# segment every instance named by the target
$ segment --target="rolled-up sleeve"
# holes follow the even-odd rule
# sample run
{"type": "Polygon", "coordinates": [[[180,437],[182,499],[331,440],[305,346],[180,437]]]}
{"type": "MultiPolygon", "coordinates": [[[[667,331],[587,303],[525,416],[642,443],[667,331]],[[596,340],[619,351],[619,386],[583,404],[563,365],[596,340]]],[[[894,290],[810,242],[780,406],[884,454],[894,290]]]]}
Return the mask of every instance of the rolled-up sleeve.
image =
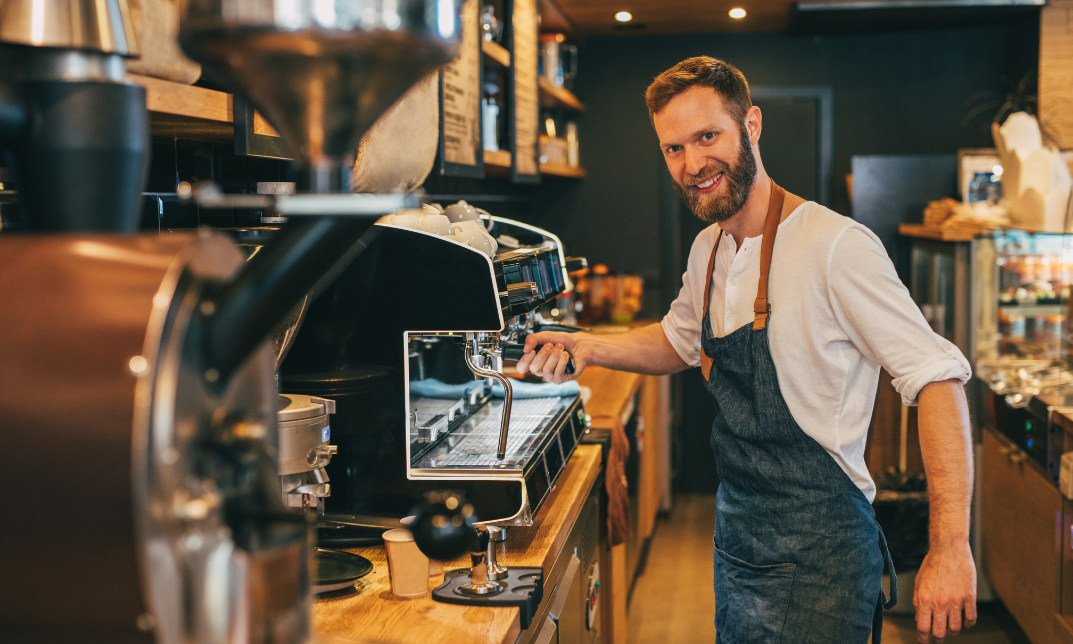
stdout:
{"type": "Polygon", "coordinates": [[[963,384],[971,377],[970,365],[959,349],[933,331],[912,299],[907,289],[898,277],[894,267],[879,239],[865,227],[855,223],[843,231],[832,247],[828,265],[828,290],[833,312],[843,331],[862,353],[888,371],[894,377],[893,384],[906,405],[916,405],[919,392],[929,383],[958,378],[963,384]]]}
{"type": "Polygon", "coordinates": [[[683,276],[683,284],[678,296],[661,322],[664,334],[683,362],[691,366],[699,366],[701,351],[701,327],[704,314],[703,307],[703,291],[707,278],[706,271],[715,237],[718,233],[718,226],[711,226],[697,236],[693,243],[687,263],[687,269],[683,276]]]}

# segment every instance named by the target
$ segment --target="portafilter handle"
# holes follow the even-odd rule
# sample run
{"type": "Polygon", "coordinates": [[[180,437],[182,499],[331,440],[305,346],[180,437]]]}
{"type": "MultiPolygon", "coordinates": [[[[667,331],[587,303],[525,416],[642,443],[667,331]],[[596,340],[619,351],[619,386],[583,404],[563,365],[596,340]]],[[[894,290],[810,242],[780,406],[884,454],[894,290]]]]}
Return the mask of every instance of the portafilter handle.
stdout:
{"type": "MultiPolygon", "coordinates": [[[[524,335],[519,338],[522,341],[518,343],[505,343],[501,344],[502,357],[507,360],[520,360],[525,352],[525,346],[524,341],[527,336],[524,335]]],[[[570,359],[566,366],[565,373],[570,374],[575,374],[575,366],[572,355],[568,350],[566,354],[570,355],[570,359]]],[[[533,350],[538,353],[545,345],[537,345],[533,350]]]]}

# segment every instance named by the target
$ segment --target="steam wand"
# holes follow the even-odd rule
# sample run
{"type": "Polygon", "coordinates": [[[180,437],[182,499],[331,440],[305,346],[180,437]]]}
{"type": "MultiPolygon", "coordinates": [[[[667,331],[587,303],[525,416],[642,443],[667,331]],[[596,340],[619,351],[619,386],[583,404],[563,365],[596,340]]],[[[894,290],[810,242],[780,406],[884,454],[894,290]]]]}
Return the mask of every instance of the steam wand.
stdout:
{"type": "Polygon", "coordinates": [[[505,458],[508,436],[509,419],[512,405],[512,386],[509,379],[500,372],[483,368],[476,363],[475,357],[478,341],[474,339],[467,341],[465,348],[465,363],[472,372],[479,377],[492,378],[500,382],[504,389],[504,403],[497,457],[500,461],[505,458]]]}

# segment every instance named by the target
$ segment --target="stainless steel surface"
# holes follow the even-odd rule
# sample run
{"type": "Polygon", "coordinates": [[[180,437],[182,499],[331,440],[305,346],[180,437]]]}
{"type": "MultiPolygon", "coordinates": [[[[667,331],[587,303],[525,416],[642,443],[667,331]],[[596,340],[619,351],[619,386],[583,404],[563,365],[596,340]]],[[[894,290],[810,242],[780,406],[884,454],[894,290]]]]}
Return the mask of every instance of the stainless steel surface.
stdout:
{"type": "Polygon", "coordinates": [[[17,592],[4,593],[0,602],[0,631],[19,639],[39,641],[91,641],[221,642],[240,632],[245,642],[304,642],[310,636],[305,526],[268,524],[256,516],[283,513],[282,503],[262,485],[275,477],[275,395],[271,354],[266,342],[224,387],[207,387],[200,376],[196,310],[199,293],[213,282],[225,279],[243,264],[240,252],[221,235],[147,235],[26,235],[0,239],[0,302],[22,302],[20,306],[1,306],[0,367],[0,425],[5,427],[0,467],[9,477],[33,476],[38,494],[11,500],[11,511],[20,518],[0,530],[7,571],[21,580],[17,592]],[[19,456],[31,445],[48,453],[48,464],[63,475],[41,476],[41,465],[19,456]],[[49,512],[40,512],[40,499],[48,499],[49,512]]]}
{"type": "Polygon", "coordinates": [[[11,44],[87,50],[132,57],[139,56],[130,9],[126,0],[0,0],[0,42],[11,44]]]}
{"type": "Polygon", "coordinates": [[[118,55],[83,50],[43,48],[30,49],[20,48],[0,47],[0,78],[9,81],[95,81],[123,83],[126,75],[124,59],[118,55]]]}
{"type": "Polygon", "coordinates": [[[324,469],[337,452],[337,447],[329,444],[330,436],[329,414],[335,411],[334,400],[295,394],[280,394],[278,398],[280,407],[277,413],[279,437],[278,446],[278,466],[281,479],[282,497],[285,506],[310,511],[323,512],[323,499],[330,495],[329,477],[324,469]]]}
{"type": "Polygon", "coordinates": [[[477,345],[477,340],[473,340],[466,343],[465,352],[465,361],[468,368],[477,376],[496,379],[504,388],[504,397],[501,426],[497,454],[497,458],[501,460],[505,458],[507,447],[510,415],[512,404],[512,386],[510,380],[499,371],[486,369],[476,364],[474,350],[477,345]]]}
{"type": "Polygon", "coordinates": [[[323,398],[293,394],[280,394],[280,400],[281,407],[277,413],[278,422],[284,422],[310,419],[335,413],[335,401],[323,398]]]}
{"type": "Polygon", "coordinates": [[[289,195],[285,194],[263,195],[241,194],[223,194],[214,186],[199,186],[195,189],[195,198],[201,208],[255,208],[279,215],[314,216],[331,215],[372,216],[379,217],[386,213],[406,208],[420,206],[417,196],[399,193],[387,194],[309,194],[289,195]]]}
{"type": "Polygon", "coordinates": [[[180,41],[185,52],[233,91],[248,98],[282,136],[292,154],[318,177],[333,174],[353,157],[360,138],[379,116],[419,80],[456,56],[461,38],[460,3],[456,0],[367,0],[349,3],[308,0],[281,2],[274,0],[191,0],[182,19],[180,41]]]}
{"type": "Polygon", "coordinates": [[[465,594],[470,595],[479,596],[488,595],[500,592],[503,589],[501,585],[489,577],[487,554],[483,553],[479,554],[471,553],[472,564],[470,582],[459,587],[459,591],[465,594]]]}
{"type": "Polygon", "coordinates": [[[489,525],[485,527],[489,534],[489,540],[487,552],[487,575],[490,580],[497,581],[506,578],[508,574],[507,568],[498,564],[497,559],[497,551],[501,543],[505,541],[506,537],[506,529],[498,526],[489,525]]]}

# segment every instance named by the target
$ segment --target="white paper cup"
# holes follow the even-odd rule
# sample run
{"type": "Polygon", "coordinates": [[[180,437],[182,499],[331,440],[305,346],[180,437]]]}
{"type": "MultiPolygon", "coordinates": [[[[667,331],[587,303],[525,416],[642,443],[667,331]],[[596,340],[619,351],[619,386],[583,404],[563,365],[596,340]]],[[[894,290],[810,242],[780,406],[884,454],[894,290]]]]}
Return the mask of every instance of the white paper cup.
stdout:
{"type": "MultiPolygon", "coordinates": [[[[444,563],[443,561],[429,559],[429,564],[428,573],[429,577],[437,576],[443,573],[444,563]]],[[[410,526],[416,518],[416,516],[413,515],[401,518],[399,522],[406,526],[410,526]]]]}
{"type": "Polygon", "coordinates": [[[444,561],[429,559],[428,577],[432,577],[437,576],[443,573],[444,565],[444,561]]]}
{"type": "Polygon", "coordinates": [[[418,548],[410,531],[402,528],[386,531],[383,535],[388,562],[390,579],[393,593],[402,596],[410,596],[421,595],[428,591],[429,559],[418,548]]]}

